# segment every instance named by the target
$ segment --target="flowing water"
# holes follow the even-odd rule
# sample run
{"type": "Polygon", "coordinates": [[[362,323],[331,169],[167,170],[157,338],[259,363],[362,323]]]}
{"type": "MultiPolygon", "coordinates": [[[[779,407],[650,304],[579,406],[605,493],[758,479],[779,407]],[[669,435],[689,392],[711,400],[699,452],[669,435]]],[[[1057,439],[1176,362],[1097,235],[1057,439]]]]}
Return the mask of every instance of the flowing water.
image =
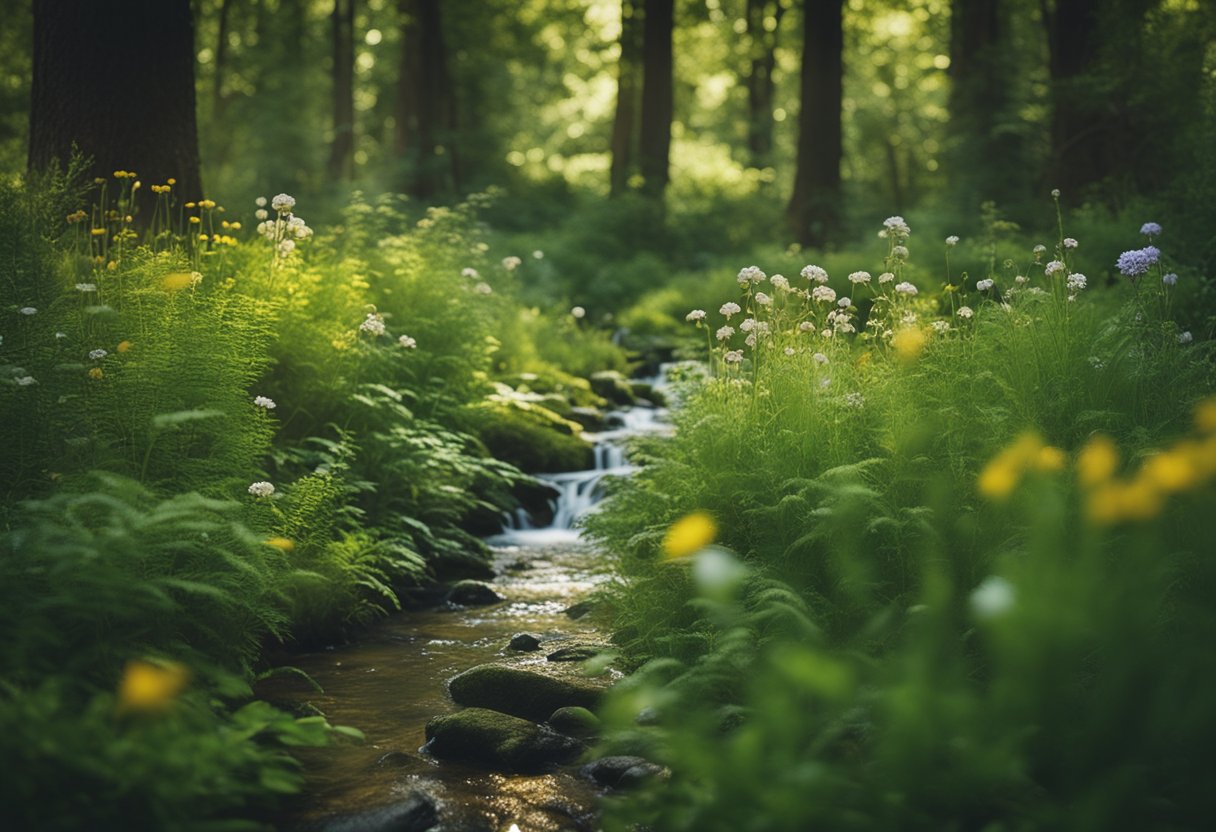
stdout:
{"type": "Polygon", "coordinates": [[[506,832],[514,825],[524,832],[591,829],[597,793],[571,766],[540,775],[506,775],[430,758],[423,750],[425,725],[430,718],[456,710],[445,689],[448,678],[481,663],[503,661],[523,666],[546,663],[545,654],[568,644],[604,643],[605,635],[585,619],[573,620],[564,611],[611,577],[591,546],[581,541],[574,522],[597,502],[604,477],[631,473],[624,452],[625,439],[642,432],[664,429],[659,410],[636,407],[612,414],[614,429],[587,437],[596,441],[596,469],[544,476],[558,491],[552,525],[538,529],[524,513],[507,518],[507,530],[488,541],[494,551],[495,587],[507,600],[489,607],[412,610],[386,619],[353,644],[292,657],[291,662],[323,686],[324,694],[283,676],[261,687],[262,696],[312,703],[334,723],[358,727],[367,741],[299,751],[308,782],[305,795],[282,826],[313,829],[325,820],[396,802],[418,790],[437,800],[443,830],[506,832]],[[505,648],[513,633],[530,632],[544,636],[540,652],[519,654],[505,648]]]}

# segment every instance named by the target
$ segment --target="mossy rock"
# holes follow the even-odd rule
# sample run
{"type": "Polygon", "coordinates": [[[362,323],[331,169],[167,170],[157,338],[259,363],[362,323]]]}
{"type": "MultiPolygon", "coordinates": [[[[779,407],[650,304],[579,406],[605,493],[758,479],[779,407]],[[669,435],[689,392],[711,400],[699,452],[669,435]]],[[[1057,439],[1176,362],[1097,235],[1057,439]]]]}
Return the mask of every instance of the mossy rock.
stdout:
{"type": "Polygon", "coordinates": [[[612,403],[621,406],[631,406],[635,404],[635,397],[633,391],[628,382],[620,372],[611,370],[593,373],[589,381],[593,392],[612,403]]]}
{"type": "Polygon", "coordinates": [[[538,722],[543,721],[560,708],[574,706],[593,709],[598,705],[604,690],[603,686],[582,678],[554,675],[497,664],[479,665],[454,677],[449,682],[449,691],[455,703],[471,707],[487,708],[538,722]]]}
{"type": "Polygon", "coordinates": [[[552,425],[546,426],[512,409],[496,408],[485,412],[478,429],[481,440],[495,458],[508,462],[528,473],[554,473],[594,468],[594,452],[591,445],[577,436],[562,432],[552,425]]]}
{"type": "Polygon", "coordinates": [[[600,719],[589,709],[575,706],[568,706],[553,712],[547,721],[548,725],[557,732],[582,739],[598,737],[602,728],[600,719]]]}
{"type": "Polygon", "coordinates": [[[649,402],[657,407],[664,407],[667,403],[666,398],[662,391],[658,390],[650,383],[634,381],[630,383],[631,390],[636,398],[640,400],[644,400],[649,402]]]}
{"type": "Polygon", "coordinates": [[[484,606],[495,604],[507,600],[491,586],[485,582],[474,580],[462,580],[452,586],[447,596],[447,601],[452,604],[465,607],[484,606]]]}
{"type": "Polygon", "coordinates": [[[426,726],[425,734],[428,741],[425,750],[437,758],[457,760],[508,772],[530,772],[542,770],[554,764],[569,762],[577,758],[584,748],[581,742],[524,719],[483,708],[468,708],[454,714],[432,718],[426,726]]]}

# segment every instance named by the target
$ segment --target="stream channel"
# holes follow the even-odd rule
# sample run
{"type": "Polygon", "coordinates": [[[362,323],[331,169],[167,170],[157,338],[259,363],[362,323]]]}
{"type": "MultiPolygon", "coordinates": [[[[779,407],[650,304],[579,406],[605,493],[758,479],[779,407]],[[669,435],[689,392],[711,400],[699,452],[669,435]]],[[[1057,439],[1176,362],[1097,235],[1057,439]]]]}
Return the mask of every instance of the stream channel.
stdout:
{"type": "MultiPolygon", "coordinates": [[[[433,758],[424,751],[426,723],[433,717],[458,711],[447,692],[448,679],[476,665],[497,662],[520,667],[543,665],[559,670],[546,656],[564,646],[605,644],[608,637],[585,618],[573,618],[566,612],[612,575],[592,545],[581,540],[574,523],[598,501],[603,477],[628,475],[632,469],[625,458],[625,441],[639,433],[668,430],[662,409],[641,406],[608,413],[609,430],[585,436],[595,444],[595,470],[542,475],[558,492],[551,525],[537,529],[522,510],[505,519],[506,531],[487,540],[493,552],[494,589],[507,600],[488,606],[462,607],[448,604],[396,614],[375,625],[356,642],[291,657],[290,663],[317,681],[323,692],[280,678],[260,688],[264,696],[314,705],[332,722],[363,730],[367,740],[297,750],[307,779],[304,795],[275,826],[285,829],[337,832],[428,828],[393,816],[406,811],[413,795],[427,795],[439,811],[435,832],[541,832],[594,829],[598,793],[594,784],[580,777],[578,765],[560,766],[544,774],[506,774],[433,758]],[[514,634],[523,632],[541,635],[540,651],[518,653],[506,647],[514,634]]],[[[577,672],[579,665],[563,662],[559,672],[577,672]]],[[[662,388],[663,372],[649,381],[662,388]]]]}

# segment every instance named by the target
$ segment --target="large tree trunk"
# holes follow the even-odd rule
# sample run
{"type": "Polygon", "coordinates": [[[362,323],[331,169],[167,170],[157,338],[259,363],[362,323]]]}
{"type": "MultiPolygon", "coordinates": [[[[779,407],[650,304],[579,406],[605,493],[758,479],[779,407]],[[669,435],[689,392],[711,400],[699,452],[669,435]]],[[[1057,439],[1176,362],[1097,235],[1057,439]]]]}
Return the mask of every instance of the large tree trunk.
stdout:
{"type": "Polygon", "coordinates": [[[774,130],[773,109],[775,86],[773,76],[780,23],[786,9],[783,0],[747,0],[746,19],[749,38],[749,71],[747,79],[748,105],[748,141],[750,165],[755,168],[766,168],[771,162],[774,130]],[[768,18],[775,20],[771,29],[765,24],[768,18]]]}
{"type": "Polygon", "coordinates": [[[405,189],[420,199],[429,199],[442,192],[459,189],[462,178],[456,141],[458,126],[454,87],[448,68],[448,58],[443,29],[440,0],[400,0],[399,9],[402,21],[402,52],[397,89],[395,147],[407,172],[405,189]]]}
{"type": "Polygon", "coordinates": [[[640,171],[644,181],[643,191],[661,199],[669,179],[669,161],[674,102],[673,87],[673,54],[674,0],[645,0],[643,27],[643,80],[639,150],[640,171]]]}
{"type": "Polygon", "coordinates": [[[611,154],[610,186],[612,195],[618,195],[626,190],[634,170],[637,140],[638,78],[642,47],[638,5],[639,0],[621,0],[621,14],[620,55],[618,63],[618,91],[610,146],[611,154]]]}
{"type": "Polygon", "coordinates": [[[212,119],[218,119],[222,117],[226,102],[223,88],[227,66],[230,14],[231,6],[231,0],[222,0],[219,12],[219,18],[214,61],[214,72],[212,94],[212,119]]]}
{"type": "Polygon", "coordinates": [[[804,40],[801,79],[799,126],[795,180],[787,215],[793,236],[804,245],[821,244],[832,236],[839,223],[841,193],[843,77],[843,0],[807,0],[804,4],[804,40]]]}
{"type": "Polygon", "coordinates": [[[354,135],[354,72],[355,68],[354,33],[355,0],[335,0],[332,15],[333,59],[333,136],[328,164],[328,173],[331,180],[349,180],[353,175],[354,135]]]}
{"type": "Polygon", "coordinates": [[[45,169],[56,160],[67,162],[74,146],[93,159],[92,174],[101,177],[120,169],[136,171],[144,183],[143,194],[150,194],[149,186],[176,177],[178,194],[187,200],[202,197],[195,105],[194,34],[189,0],[34,0],[34,39],[30,121],[29,167],[33,170],[45,169]]]}
{"type": "Polygon", "coordinates": [[[1104,178],[1111,172],[1105,135],[1112,119],[1099,98],[1086,88],[1086,76],[1095,68],[1100,48],[1098,26],[1100,9],[1109,4],[1096,0],[1056,0],[1053,8],[1043,0],[1043,21],[1047,29],[1052,106],[1051,133],[1052,159],[1050,169],[1051,184],[1073,194],[1104,178]]]}

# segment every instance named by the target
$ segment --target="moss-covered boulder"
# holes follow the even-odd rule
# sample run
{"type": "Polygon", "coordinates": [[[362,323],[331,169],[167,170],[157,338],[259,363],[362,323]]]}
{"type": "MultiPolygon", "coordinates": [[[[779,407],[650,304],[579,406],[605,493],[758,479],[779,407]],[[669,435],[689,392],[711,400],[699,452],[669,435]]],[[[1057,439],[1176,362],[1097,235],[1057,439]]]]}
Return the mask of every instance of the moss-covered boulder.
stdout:
{"type": "Polygon", "coordinates": [[[453,585],[447,594],[447,601],[452,604],[465,607],[482,606],[495,604],[505,600],[491,585],[478,580],[462,580],[453,585]]]}
{"type": "Polygon", "coordinates": [[[651,384],[646,382],[633,381],[629,384],[636,399],[648,402],[658,407],[663,407],[667,404],[665,395],[651,384]]]}
{"type": "Polygon", "coordinates": [[[632,406],[635,402],[635,397],[631,386],[621,373],[613,370],[593,373],[589,379],[592,391],[613,404],[620,406],[632,406]]]}
{"type": "Polygon", "coordinates": [[[601,721],[593,712],[585,708],[573,706],[557,709],[546,722],[551,728],[559,733],[582,739],[593,738],[599,736],[601,729],[601,721]]]}
{"type": "Polygon", "coordinates": [[[560,423],[537,419],[534,415],[512,408],[484,409],[479,415],[478,433],[484,445],[495,458],[508,462],[528,473],[553,473],[588,469],[594,467],[594,451],[590,444],[574,433],[582,431],[577,424],[564,421],[560,423]],[[571,425],[577,430],[572,432],[571,425]]]}
{"type": "Polygon", "coordinates": [[[524,719],[484,708],[468,708],[454,714],[436,717],[429,721],[425,730],[427,740],[426,751],[437,758],[457,760],[503,771],[520,772],[538,771],[554,764],[569,762],[577,758],[584,748],[581,742],[524,719]]]}
{"type": "Polygon", "coordinates": [[[538,722],[545,720],[556,710],[570,705],[592,709],[599,703],[604,689],[602,685],[580,677],[544,673],[500,664],[487,664],[477,666],[454,677],[449,682],[449,691],[455,703],[467,706],[490,709],[538,722]]]}

